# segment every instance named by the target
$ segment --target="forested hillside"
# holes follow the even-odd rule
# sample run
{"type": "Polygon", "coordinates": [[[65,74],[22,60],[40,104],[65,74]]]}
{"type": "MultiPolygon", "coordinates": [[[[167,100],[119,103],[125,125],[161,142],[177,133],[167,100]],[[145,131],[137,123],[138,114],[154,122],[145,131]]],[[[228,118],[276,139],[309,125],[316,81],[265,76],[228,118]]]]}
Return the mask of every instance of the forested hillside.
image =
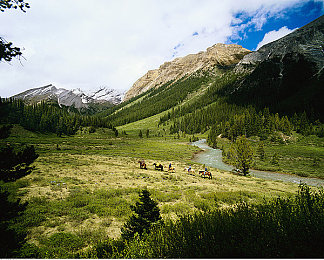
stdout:
{"type": "Polygon", "coordinates": [[[55,133],[60,137],[62,134],[71,135],[75,134],[77,130],[84,126],[103,127],[112,128],[112,126],[106,118],[95,116],[86,116],[82,115],[75,109],[73,113],[68,107],[60,107],[57,105],[44,102],[33,105],[26,105],[23,101],[15,99],[0,99],[0,124],[19,124],[28,130],[40,132],[50,132],[55,133]]]}
{"type": "MultiPolygon", "coordinates": [[[[140,120],[160,113],[166,111],[160,117],[159,125],[170,125],[170,133],[183,132],[189,134],[204,133],[210,129],[210,138],[214,139],[218,134],[233,140],[240,135],[266,137],[275,131],[280,131],[289,136],[293,130],[306,135],[314,134],[321,137],[324,136],[323,125],[315,113],[308,113],[308,110],[296,113],[278,113],[274,107],[264,107],[255,106],[248,101],[233,102],[223,95],[223,90],[232,88],[244,78],[244,74],[234,73],[231,67],[221,69],[223,70],[216,76],[211,73],[196,74],[176,82],[170,82],[157,89],[152,89],[148,91],[136,100],[114,109],[110,113],[107,117],[112,124],[117,126],[140,120]]],[[[210,143],[215,143],[212,139],[210,143]]],[[[221,70],[217,67],[218,72],[221,70]]]]}
{"type": "Polygon", "coordinates": [[[293,130],[307,136],[312,134],[323,137],[323,124],[322,102],[323,94],[323,69],[324,59],[320,39],[324,38],[324,15],[311,23],[276,41],[263,46],[259,51],[248,54],[237,64],[226,66],[216,65],[207,71],[202,69],[197,71],[178,80],[169,82],[161,87],[150,89],[139,98],[134,101],[129,100],[125,105],[121,104],[117,109],[111,109],[108,118],[114,125],[122,125],[149,117],[163,112],[160,117],[159,125],[169,125],[171,133],[184,132],[188,134],[203,133],[210,130],[210,138],[221,135],[232,140],[241,135],[251,136],[255,135],[264,138],[277,130],[289,136],[293,130]]]}

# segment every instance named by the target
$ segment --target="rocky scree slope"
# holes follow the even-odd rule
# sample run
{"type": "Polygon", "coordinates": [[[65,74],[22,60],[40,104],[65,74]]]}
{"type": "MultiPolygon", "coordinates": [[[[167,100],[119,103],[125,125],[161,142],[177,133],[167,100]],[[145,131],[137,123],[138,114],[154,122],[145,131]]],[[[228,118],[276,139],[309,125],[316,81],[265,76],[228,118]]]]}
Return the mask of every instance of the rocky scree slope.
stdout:
{"type": "Polygon", "coordinates": [[[186,75],[190,75],[199,70],[206,71],[216,66],[229,66],[238,63],[246,54],[250,53],[250,51],[236,44],[223,44],[219,43],[208,48],[204,53],[203,51],[196,54],[190,54],[184,57],[174,59],[174,60],[163,64],[157,69],[148,71],[144,76],[137,80],[125,95],[124,101],[136,96],[150,89],[159,87],[172,80],[178,80],[186,75]]]}

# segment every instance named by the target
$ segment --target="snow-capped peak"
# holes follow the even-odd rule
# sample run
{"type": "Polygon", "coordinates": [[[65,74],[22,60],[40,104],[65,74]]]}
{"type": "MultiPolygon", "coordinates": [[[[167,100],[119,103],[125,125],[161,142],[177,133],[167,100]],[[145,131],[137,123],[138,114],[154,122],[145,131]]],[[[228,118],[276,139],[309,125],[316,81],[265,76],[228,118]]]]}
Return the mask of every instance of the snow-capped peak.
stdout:
{"type": "Polygon", "coordinates": [[[108,87],[101,86],[98,90],[90,92],[88,95],[92,98],[98,100],[105,100],[103,101],[119,99],[122,100],[124,93],[120,92],[116,90],[107,88],[108,87]]]}
{"type": "Polygon", "coordinates": [[[14,98],[17,98],[32,102],[38,102],[44,100],[55,100],[61,105],[70,106],[74,105],[76,108],[87,107],[89,103],[104,103],[106,102],[114,104],[118,104],[123,100],[124,93],[105,87],[101,87],[94,91],[86,92],[79,88],[71,90],[69,90],[62,88],[57,88],[51,84],[46,86],[38,88],[28,90],[24,92],[14,96],[14,98]]]}

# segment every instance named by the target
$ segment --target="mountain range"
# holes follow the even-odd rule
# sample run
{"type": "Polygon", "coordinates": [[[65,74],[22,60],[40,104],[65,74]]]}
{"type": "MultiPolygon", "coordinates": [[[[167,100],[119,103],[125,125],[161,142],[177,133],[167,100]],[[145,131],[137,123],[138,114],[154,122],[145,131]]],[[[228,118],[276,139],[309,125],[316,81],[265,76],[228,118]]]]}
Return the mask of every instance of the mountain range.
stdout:
{"type": "Polygon", "coordinates": [[[242,105],[250,104],[260,109],[268,106],[272,111],[287,114],[299,113],[306,111],[311,117],[323,120],[324,76],[324,16],[322,16],[310,23],[277,40],[262,46],[259,50],[251,52],[237,45],[217,44],[207,49],[207,51],[166,62],[157,69],[150,71],[134,83],[132,87],[125,95],[126,100],[151,89],[156,89],[172,81],[171,86],[189,77],[196,77],[200,73],[207,72],[210,79],[209,85],[220,84],[218,79],[235,77],[237,79],[229,84],[223,84],[217,91],[218,97],[225,98],[227,102],[242,105]]]}
{"type": "Polygon", "coordinates": [[[12,97],[14,98],[23,100],[27,103],[37,103],[41,101],[48,101],[57,102],[59,106],[63,105],[68,107],[73,106],[78,109],[84,108],[88,108],[92,104],[105,104],[109,106],[118,104],[122,101],[124,94],[116,90],[109,89],[105,87],[101,87],[94,91],[87,93],[79,89],[69,90],[62,88],[58,88],[51,84],[45,86],[28,90],[14,96],[12,97]]]}
{"type": "Polygon", "coordinates": [[[186,104],[207,94],[213,96],[215,100],[209,100],[206,105],[216,102],[217,97],[237,105],[252,105],[259,109],[269,107],[272,111],[287,114],[300,113],[304,111],[316,118],[323,120],[322,106],[324,76],[323,72],[324,62],[324,15],[314,21],[275,41],[265,45],[258,50],[252,52],[236,44],[216,44],[197,54],[192,54],[166,62],[156,69],[149,71],[135,82],[131,88],[124,94],[117,91],[101,88],[91,93],[86,93],[80,90],[67,90],[50,85],[39,88],[28,90],[13,97],[22,99],[30,103],[45,100],[50,100],[62,105],[85,109],[94,104],[118,105],[106,112],[101,109],[101,116],[107,116],[112,120],[124,117],[119,123],[125,123],[134,121],[186,104]]]}

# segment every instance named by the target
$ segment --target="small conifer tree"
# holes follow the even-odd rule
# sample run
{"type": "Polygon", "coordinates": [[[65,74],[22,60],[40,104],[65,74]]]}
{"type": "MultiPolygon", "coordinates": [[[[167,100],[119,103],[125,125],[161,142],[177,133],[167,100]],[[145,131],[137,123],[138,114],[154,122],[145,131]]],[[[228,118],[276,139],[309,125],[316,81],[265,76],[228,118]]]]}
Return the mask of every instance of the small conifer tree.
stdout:
{"type": "Polygon", "coordinates": [[[277,153],[275,153],[272,158],[271,160],[271,164],[277,166],[279,166],[279,157],[277,153]]]}
{"type": "Polygon", "coordinates": [[[262,140],[261,142],[259,142],[257,150],[259,156],[261,160],[264,160],[265,159],[265,155],[264,144],[262,140]]]}
{"type": "Polygon", "coordinates": [[[141,236],[144,232],[149,233],[152,226],[160,222],[162,218],[161,218],[159,209],[156,202],[150,198],[150,194],[148,190],[145,189],[140,192],[139,197],[139,202],[137,202],[135,206],[131,206],[131,208],[134,213],[128,220],[124,225],[121,230],[121,235],[123,239],[128,240],[132,239],[137,232],[141,236]]]}

